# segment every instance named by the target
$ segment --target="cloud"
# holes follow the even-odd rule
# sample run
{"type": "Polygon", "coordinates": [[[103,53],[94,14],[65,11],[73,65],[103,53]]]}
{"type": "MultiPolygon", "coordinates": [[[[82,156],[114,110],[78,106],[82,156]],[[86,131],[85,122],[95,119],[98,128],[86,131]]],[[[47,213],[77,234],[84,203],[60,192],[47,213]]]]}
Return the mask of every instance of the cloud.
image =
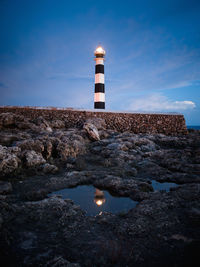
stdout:
{"type": "Polygon", "coordinates": [[[170,111],[168,112],[177,111],[182,111],[190,109],[194,109],[196,106],[194,102],[189,100],[179,101],[173,101],[166,97],[166,96],[159,94],[154,94],[146,97],[140,98],[139,98],[132,100],[128,108],[129,110],[138,111],[170,111]]]}

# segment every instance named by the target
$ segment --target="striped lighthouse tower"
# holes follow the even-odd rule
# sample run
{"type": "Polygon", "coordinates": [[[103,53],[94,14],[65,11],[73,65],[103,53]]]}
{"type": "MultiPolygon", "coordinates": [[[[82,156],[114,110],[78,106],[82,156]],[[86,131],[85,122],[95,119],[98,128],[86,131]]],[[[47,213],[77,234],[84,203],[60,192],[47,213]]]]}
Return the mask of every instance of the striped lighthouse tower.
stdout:
{"type": "Polygon", "coordinates": [[[105,109],[105,94],[104,75],[104,62],[105,50],[100,46],[98,46],[94,52],[96,64],[95,67],[95,87],[94,104],[94,108],[97,109],[105,109]]]}

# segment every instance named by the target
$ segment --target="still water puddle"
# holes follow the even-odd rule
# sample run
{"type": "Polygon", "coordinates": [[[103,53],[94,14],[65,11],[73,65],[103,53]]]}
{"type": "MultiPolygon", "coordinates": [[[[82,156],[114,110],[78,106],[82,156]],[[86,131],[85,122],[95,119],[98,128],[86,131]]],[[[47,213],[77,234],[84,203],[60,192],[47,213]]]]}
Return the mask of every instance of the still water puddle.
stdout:
{"type": "Polygon", "coordinates": [[[115,197],[108,193],[110,192],[100,190],[91,186],[79,186],[75,188],[68,188],[57,191],[50,194],[49,195],[49,196],[54,195],[60,195],[65,199],[69,199],[73,200],[75,204],[80,206],[82,210],[86,211],[86,215],[90,216],[94,216],[98,214],[101,214],[101,212],[109,212],[113,213],[126,212],[131,209],[135,207],[138,202],[134,201],[127,197],[115,197]]]}
{"type": "Polygon", "coordinates": [[[166,190],[164,191],[169,192],[170,190],[170,188],[175,187],[176,187],[179,185],[175,183],[165,182],[161,183],[156,181],[157,180],[152,180],[152,186],[154,190],[155,191],[166,190]]]}

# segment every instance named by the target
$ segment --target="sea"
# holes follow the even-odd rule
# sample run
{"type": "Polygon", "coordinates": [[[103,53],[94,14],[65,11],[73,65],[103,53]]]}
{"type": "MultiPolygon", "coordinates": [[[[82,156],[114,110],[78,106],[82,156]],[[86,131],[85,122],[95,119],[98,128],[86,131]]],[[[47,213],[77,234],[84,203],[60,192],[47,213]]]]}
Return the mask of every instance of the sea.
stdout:
{"type": "Polygon", "coordinates": [[[191,129],[200,130],[200,126],[187,126],[187,129],[191,129]]]}

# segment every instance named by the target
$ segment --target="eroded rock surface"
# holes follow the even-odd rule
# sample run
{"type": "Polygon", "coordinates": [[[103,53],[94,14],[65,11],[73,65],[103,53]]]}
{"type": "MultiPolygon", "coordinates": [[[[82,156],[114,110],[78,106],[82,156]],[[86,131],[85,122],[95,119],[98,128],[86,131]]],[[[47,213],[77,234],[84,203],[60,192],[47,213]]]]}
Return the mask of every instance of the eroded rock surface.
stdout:
{"type": "Polygon", "coordinates": [[[109,266],[168,267],[194,266],[200,247],[200,131],[190,131],[188,135],[180,136],[166,136],[162,134],[136,134],[128,132],[121,133],[105,128],[105,121],[97,118],[85,121],[78,128],[72,128],[66,115],[59,119],[48,120],[42,117],[32,119],[28,117],[11,113],[1,113],[0,118],[0,239],[0,262],[6,261],[7,266],[109,266]],[[97,188],[108,191],[119,197],[129,197],[138,202],[136,207],[127,212],[115,214],[104,212],[96,216],[87,216],[84,210],[70,199],[63,199],[58,196],[48,196],[51,192],[65,188],[71,188],[80,185],[92,185],[97,188]],[[152,181],[177,183],[169,192],[154,189],[152,181]]]}

